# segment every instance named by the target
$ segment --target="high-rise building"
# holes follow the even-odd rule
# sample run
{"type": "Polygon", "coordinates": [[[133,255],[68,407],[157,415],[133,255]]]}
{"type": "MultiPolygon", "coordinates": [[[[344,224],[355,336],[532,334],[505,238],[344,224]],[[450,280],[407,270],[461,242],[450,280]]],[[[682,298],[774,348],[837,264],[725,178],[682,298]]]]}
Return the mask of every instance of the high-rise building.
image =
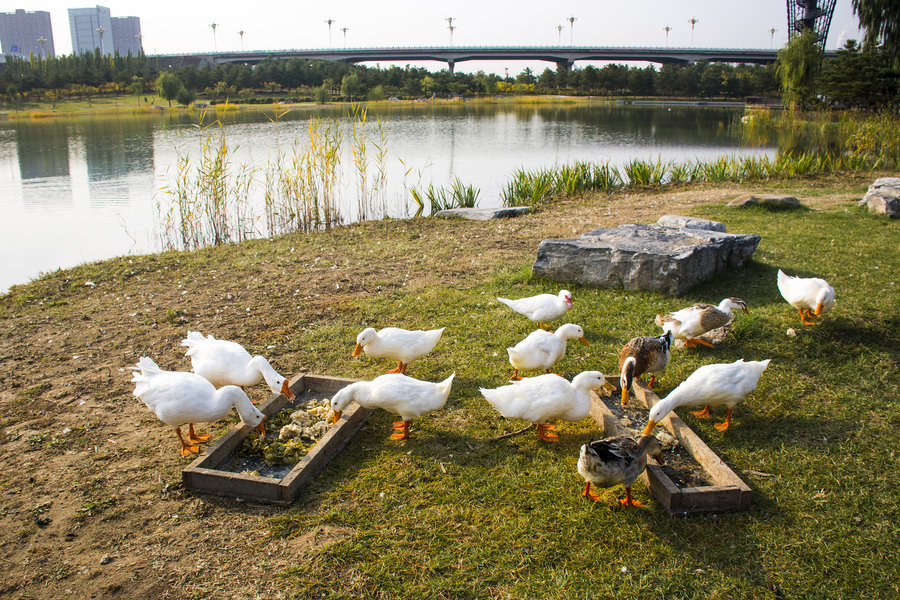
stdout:
{"type": "Polygon", "coordinates": [[[140,54],[142,50],[140,21],[139,17],[131,16],[127,17],[111,17],[113,48],[120,56],[126,56],[129,52],[136,56],[140,54]]]}
{"type": "Polygon", "coordinates": [[[32,54],[37,57],[51,57],[55,55],[50,13],[45,11],[26,12],[22,9],[18,9],[11,13],[0,13],[0,46],[4,55],[11,55],[27,58],[32,54]]]}
{"type": "Polygon", "coordinates": [[[112,25],[109,7],[96,6],[92,8],[84,8],[68,9],[73,52],[76,56],[86,53],[93,53],[96,49],[100,49],[101,54],[108,55],[114,53],[112,25]]]}

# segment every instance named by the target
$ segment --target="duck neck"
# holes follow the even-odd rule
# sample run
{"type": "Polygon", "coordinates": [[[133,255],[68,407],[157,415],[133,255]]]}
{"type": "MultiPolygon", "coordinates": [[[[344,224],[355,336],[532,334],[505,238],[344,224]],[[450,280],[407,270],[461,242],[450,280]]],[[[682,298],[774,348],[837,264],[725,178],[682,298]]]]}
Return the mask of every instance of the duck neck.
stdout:
{"type": "Polygon", "coordinates": [[[258,410],[253,405],[248,396],[238,386],[225,386],[218,391],[225,392],[230,403],[237,410],[242,422],[249,425],[249,421],[258,410]]]}
{"type": "Polygon", "coordinates": [[[627,358],[623,364],[620,379],[620,386],[624,389],[631,389],[633,382],[634,372],[636,364],[636,359],[632,356],[627,358]]]}
{"type": "Polygon", "coordinates": [[[732,308],[733,304],[730,299],[727,298],[722,300],[718,306],[718,310],[724,313],[730,317],[732,316],[732,308]]]}
{"type": "Polygon", "coordinates": [[[265,358],[259,355],[252,357],[248,364],[248,369],[254,374],[260,375],[273,390],[277,387],[277,382],[280,377],[279,375],[265,358]]]}

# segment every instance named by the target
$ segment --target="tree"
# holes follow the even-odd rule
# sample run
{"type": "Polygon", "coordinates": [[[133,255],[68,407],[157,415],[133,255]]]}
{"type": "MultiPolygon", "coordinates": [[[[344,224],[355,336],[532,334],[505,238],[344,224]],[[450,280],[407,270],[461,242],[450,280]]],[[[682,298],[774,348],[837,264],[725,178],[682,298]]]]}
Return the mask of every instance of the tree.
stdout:
{"type": "Polygon", "coordinates": [[[346,99],[350,100],[357,98],[362,97],[365,92],[365,87],[357,73],[353,72],[343,76],[341,87],[341,93],[346,99]]]}
{"type": "Polygon", "coordinates": [[[168,101],[170,108],[172,100],[176,98],[179,91],[183,86],[181,81],[177,76],[170,72],[163,72],[156,81],[156,86],[158,93],[162,98],[168,101]]]}
{"type": "Polygon", "coordinates": [[[176,95],[176,99],[178,103],[186,107],[193,102],[195,98],[195,93],[182,86],[179,90],[176,95]]]}
{"type": "Polygon", "coordinates": [[[787,105],[803,108],[816,97],[816,81],[822,61],[822,51],[817,44],[817,34],[809,29],[798,36],[794,36],[785,47],[778,51],[776,71],[781,85],[783,102],[787,105]]]}
{"type": "Polygon", "coordinates": [[[869,46],[882,45],[890,58],[894,61],[895,68],[900,60],[900,3],[895,0],[852,0],[854,14],[858,15],[860,26],[866,31],[865,44],[869,46]]]}

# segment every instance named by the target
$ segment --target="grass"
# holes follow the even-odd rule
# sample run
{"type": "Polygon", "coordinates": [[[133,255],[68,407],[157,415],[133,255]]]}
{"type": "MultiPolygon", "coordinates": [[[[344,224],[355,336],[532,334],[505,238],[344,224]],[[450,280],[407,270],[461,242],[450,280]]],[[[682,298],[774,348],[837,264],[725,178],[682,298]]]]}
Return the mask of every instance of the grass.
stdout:
{"type": "MultiPolygon", "coordinates": [[[[197,251],[109,261],[51,275],[0,297],[0,311],[11,324],[0,338],[31,347],[68,314],[77,327],[104,327],[110,342],[90,347],[126,365],[137,351],[164,355],[174,365],[177,341],[187,328],[220,328],[242,339],[252,352],[276,353],[275,361],[318,373],[371,379],[391,366],[386,361],[349,359],[353,339],[364,326],[448,327],[435,352],[410,366],[409,375],[433,381],[458,373],[446,409],[412,422],[412,440],[398,444],[389,440],[391,416],[379,410],[289,508],[264,509],[236,501],[161,497],[162,481],[179,481],[181,464],[153,448],[139,469],[123,471],[116,457],[83,460],[79,469],[97,465],[96,486],[74,506],[74,512],[114,496],[123,512],[114,525],[133,534],[138,554],[164,534],[173,541],[187,538],[197,567],[179,580],[184,595],[225,585],[204,571],[221,560],[251,582],[233,596],[245,596],[262,575],[272,594],[292,597],[503,598],[893,598],[899,593],[894,564],[900,503],[894,433],[900,423],[898,359],[900,346],[898,222],[871,216],[850,203],[818,203],[833,183],[781,181],[778,191],[809,199],[819,210],[770,211],[699,203],[688,214],[723,221],[731,232],[754,232],[763,237],[752,262],[676,298],[654,293],[584,288],[566,283],[576,300],[568,319],[585,327],[590,347],[571,344],[557,371],[568,377],[588,368],[614,372],[619,348],[630,336],[655,334],[654,314],[736,294],[748,302],[751,315],[738,314],[733,335],[716,349],[678,350],[658,385],[662,396],[703,363],[772,358],[757,390],[735,410],[735,423],[725,434],[682,410],[680,415],[754,490],[749,512],[672,519],[638,482],[633,494],[649,508],[630,511],[611,509],[622,489],[603,491],[604,503],[586,502],[575,466],[579,445],[602,435],[591,421],[559,424],[560,444],[543,444],[530,434],[488,444],[485,439],[525,424],[501,418],[481,397],[477,388],[500,386],[511,372],[503,350],[528,334],[533,325],[494,300],[557,291],[564,284],[532,279],[529,272],[544,223],[560,221],[556,234],[593,227],[600,213],[618,214],[633,204],[663,203],[672,191],[588,196],[509,222],[476,223],[445,220],[382,221],[197,251]],[[778,267],[791,274],[822,276],[838,290],[835,308],[821,324],[805,328],[774,287],[778,267]],[[210,518],[202,527],[230,547],[190,541],[197,529],[192,510],[201,501],[210,518]],[[146,312],[145,323],[116,330],[126,303],[146,312]],[[160,514],[178,513],[149,536],[141,531],[160,514]],[[108,309],[87,311],[82,305],[87,297],[108,298],[108,309]],[[137,489],[133,494],[114,495],[106,481],[137,489]],[[186,325],[167,322],[167,310],[182,310],[186,325]],[[209,305],[181,305],[209,295],[209,305]],[[411,278],[425,271],[433,278],[414,283],[411,278]],[[180,297],[180,283],[190,283],[191,293],[180,297]],[[221,528],[230,518],[237,521],[234,531],[221,528]],[[496,255],[488,270],[478,265],[496,255]]],[[[85,375],[106,391],[103,418],[95,433],[101,445],[126,418],[146,414],[130,395],[125,374],[110,384],[93,370],[85,375]]],[[[47,360],[3,376],[8,385],[30,395],[43,422],[71,409],[25,378],[29,370],[66,361],[71,351],[40,347],[47,360]]],[[[145,436],[172,445],[170,430],[147,424],[145,436]]],[[[149,568],[144,578],[170,582],[171,566],[161,575],[149,568]]],[[[80,521],[99,528],[106,513],[98,503],[98,518],[80,521]]],[[[43,569],[64,568],[64,560],[47,558],[43,569]]],[[[719,187],[695,186],[704,199],[719,187]]],[[[21,354],[2,348],[12,361],[21,354]]]]}
{"type": "MultiPolygon", "coordinates": [[[[654,333],[654,313],[737,294],[749,302],[753,314],[738,316],[734,336],[717,350],[677,351],[661,385],[666,392],[703,363],[773,358],[757,390],[737,411],[738,424],[724,435],[686,413],[682,415],[735,470],[769,473],[772,477],[741,474],[754,490],[751,512],[673,519],[657,506],[649,511],[614,511],[607,506],[622,489],[604,494],[608,504],[592,505],[579,496],[581,481],[574,469],[579,445],[599,435],[592,423],[562,424],[560,445],[541,444],[532,435],[494,444],[479,441],[518,425],[499,418],[479,395],[478,385],[500,385],[509,370],[502,349],[527,333],[526,323],[492,300],[498,294],[521,296],[557,290],[558,284],[530,280],[525,262],[465,291],[442,287],[419,291],[414,299],[400,292],[379,295],[353,304],[357,325],[396,322],[412,327],[448,326],[438,353],[415,364],[414,375],[434,381],[457,371],[452,400],[445,410],[413,423],[414,440],[398,447],[385,442],[388,416],[380,413],[315,484],[300,507],[270,520],[274,536],[288,537],[326,526],[351,533],[279,576],[293,584],[299,597],[366,595],[368,589],[398,597],[537,597],[784,598],[893,596],[898,590],[891,564],[897,529],[892,517],[900,508],[896,457],[886,444],[900,420],[895,400],[900,390],[896,361],[900,353],[898,330],[897,225],[850,208],[833,212],[739,210],[710,207],[695,210],[695,216],[722,220],[733,231],[754,231],[763,237],[755,259],[745,268],[675,299],[655,294],[576,288],[572,320],[586,327],[590,350],[572,348],[560,366],[567,377],[590,367],[614,372],[617,349],[632,335],[654,333]],[[838,289],[837,308],[822,324],[805,329],[777,292],[774,274],[779,267],[793,274],[823,276],[838,289]],[[796,339],[784,335],[789,326],[800,331],[796,339]]],[[[341,321],[318,328],[303,342],[324,350],[332,338],[351,339],[356,329],[341,321]]],[[[646,502],[648,491],[639,484],[637,496],[646,502]]]]}

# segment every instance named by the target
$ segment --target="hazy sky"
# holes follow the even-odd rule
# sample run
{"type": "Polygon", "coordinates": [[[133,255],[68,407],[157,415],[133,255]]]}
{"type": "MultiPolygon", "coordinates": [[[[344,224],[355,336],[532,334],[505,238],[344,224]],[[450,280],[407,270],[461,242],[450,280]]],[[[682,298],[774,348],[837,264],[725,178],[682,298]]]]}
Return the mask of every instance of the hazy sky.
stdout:
{"type": "MultiPolygon", "coordinates": [[[[149,54],[205,51],[241,49],[240,29],[245,31],[243,42],[245,50],[343,47],[347,47],[432,46],[451,43],[446,17],[453,17],[452,45],[533,45],[666,46],[665,26],[669,26],[668,45],[675,47],[778,48],[787,42],[786,0],[563,0],[559,2],[458,0],[452,2],[349,0],[286,3],[213,1],[209,2],[115,0],[100,4],[110,8],[112,16],[140,16],[145,51],[149,54]],[[690,18],[697,18],[692,40],[690,18]],[[326,20],[333,19],[330,37],[326,20]],[[210,23],[218,23],[214,37],[210,23]],[[775,27],[774,41],[769,31],[775,27]]],[[[93,6],[76,0],[29,0],[17,3],[9,2],[3,12],[17,9],[50,11],[57,55],[72,52],[67,9],[93,6]]],[[[841,46],[846,38],[861,38],[850,0],[838,0],[827,43],[829,50],[841,46]]],[[[499,63],[483,63],[478,68],[497,68],[499,63]]],[[[466,63],[459,63],[458,69],[470,70],[466,63]]],[[[438,62],[428,68],[442,68],[438,62]]]]}

